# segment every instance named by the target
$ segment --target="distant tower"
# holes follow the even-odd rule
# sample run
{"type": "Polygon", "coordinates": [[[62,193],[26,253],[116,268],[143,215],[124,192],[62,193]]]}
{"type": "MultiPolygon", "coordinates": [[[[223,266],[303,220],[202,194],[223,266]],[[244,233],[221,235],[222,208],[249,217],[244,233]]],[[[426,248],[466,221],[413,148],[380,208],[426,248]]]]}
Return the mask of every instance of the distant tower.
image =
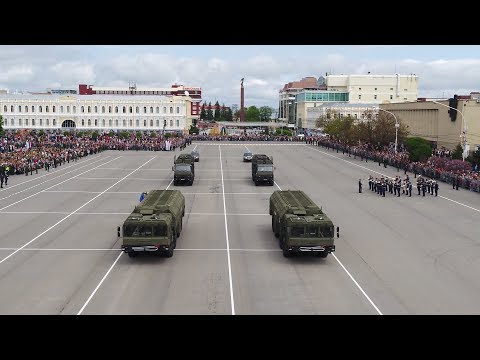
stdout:
{"type": "Polygon", "coordinates": [[[245,117],[244,110],[244,88],[243,84],[244,78],[242,78],[241,81],[241,91],[240,108],[240,122],[243,122],[245,117]]]}

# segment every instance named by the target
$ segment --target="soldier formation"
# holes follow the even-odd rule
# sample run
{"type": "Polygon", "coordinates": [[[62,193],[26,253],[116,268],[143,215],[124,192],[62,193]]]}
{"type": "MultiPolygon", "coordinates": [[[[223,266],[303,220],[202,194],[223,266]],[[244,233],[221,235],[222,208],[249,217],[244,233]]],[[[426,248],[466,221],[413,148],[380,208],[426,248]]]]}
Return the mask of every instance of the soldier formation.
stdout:
{"type": "MultiPolygon", "coordinates": [[[[408,175],[402,180],[400,176],[392,177],[387,177],[381,176],[380,178],[370,175],[368,179],[369,189],[383,197],[388,192],[400,198],[400,194],[410,197],[412,196],[413,185],[408,175]]],[[[418,195],[423,194],[424,197],[426,193],[437,196],[439,187],[437,180],[425,178],[420,175],[417,178],[416,184],[418,191],[418,195]]]]}

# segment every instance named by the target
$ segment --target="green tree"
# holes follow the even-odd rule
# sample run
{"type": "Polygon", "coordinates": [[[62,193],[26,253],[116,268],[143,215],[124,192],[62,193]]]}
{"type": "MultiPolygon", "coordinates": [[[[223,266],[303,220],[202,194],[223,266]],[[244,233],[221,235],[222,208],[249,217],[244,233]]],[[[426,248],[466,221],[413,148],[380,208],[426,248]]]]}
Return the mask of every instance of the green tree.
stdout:
{"type": "Polygon", "coordinates": [[[267,106],[263,106],[259,108],[259,115],[260,121],[265,122],[269,122],[271,118],[272,114],[272,108],[267,106]]]}
{"type": "Polygon", "coordinates": [[[285,130],[277,128],[275,132],[277,136],[278,135],[281,135],[292,136],[292,134],[290,130],[285,130]]]}
{"type": "Polygon", "coordinates": [[[199,134],[199,130],[196,126],[192,125],[191,126],[189,130],[189,134],[199,134]]]}
{"type": "MultiPolygon", "coordinates": [[[[396,122],[394,116],[388,113],[381,111],[375,116],[376,117],[372,120],[374,129],[374,136],[373,141],[378,144],[385,145],[395,142],[396,122]]],[[[401,123],[401,119],[397,119],[399,124],[398,133],[398,144],[404,141],[408,135],[408,127],[404,124],[401,123]]]]}
{"type": "Polygon", "coordinates": [[[452,159],[462,159],[463,149],[460,143],[458,143],[455,149],[452,153],[452,159]]]}
{"type": "Polygon", "coordinates": [[[40,136],[44,136],[45,134],[45,132],[42,128],[40,131],[39,129],[38,135],[40,136]]]}
{"type": "Polygon", "coordinates": [[[215,121],[219,121],[220,119],[220,106],[218,100],[215,102],[214,119],[215,121]]]}
{"type": "Polygon", "coordinates": [[[142,138],[142,132],[141,131],[137,131],[136,134],[136,138],[138,139],[142,138]]]}
{"type": "Polygon", "coordinates": [[[93,140],[97,140],[97,139],[99,136],[99,132],[96,130],[92,132],[91,137],[93,140]]]}
{"type": "Polygon", "coordinates": [[[234,111],[233,114],[233,119],[231,120],[239,121],[240,117],[240,110],[238,109],[234,111]]]}
{"type": "Polygon", "coordinates": [[[228,121],[233,121],[233,115],[231,107],[230,109],[229,107],[226,111],[226,116],[225,120],[228,121]]]}
{"type": "Polygon", "coordinates": [[[3,118],[0,114],[0,136],[3,136],[4,134],[4,130],[3,128],[4,122],[3,118]]]}
{"type": "Polygon", "coordinates": [[[409,153],[410,161],[423,161],[427,159],[431,156],[432,152],[431,145],[427,140],[420,137],[413,137],[406,139],[404,143],[409,153]]]}
{"type": "Polygon", "coordinates": [[[108,134],[110,137],[116,136],[115,135],[115,131],[111,130],[110,130],[108,134]]]}
{"type": "Polygon", "coordinates": [[[259,109],[255,106],[251,106],[246,109],[245,110],[245,121],[250,122],[256,122],[260,121],[260,114],[259,109]]]}
{"type": "Polygon", "coordinates": [[[207,118],[206,110],[205,109],[206,103],[204,102],[201,108],[200,119],[205,121],[207,118]]]}
{"type": "Polygon", "coordinates": [[[170,133],[165,133],[164,136],[167,140],[169,138],[173,135],[170,133]]]}
{"type": "Polygon", "coordinates": [[[212,109],[211,102],[209,102],[207,111],[206,115],[206,119],[209,121],[213,121],[214,117],[212,109]]]}
{"type": "Polygon", "coordinates": [[[225,108],[225,104],[223,103],[221,108],[220,111],[220,121],[227,121],[227,109],[225,108]]]}

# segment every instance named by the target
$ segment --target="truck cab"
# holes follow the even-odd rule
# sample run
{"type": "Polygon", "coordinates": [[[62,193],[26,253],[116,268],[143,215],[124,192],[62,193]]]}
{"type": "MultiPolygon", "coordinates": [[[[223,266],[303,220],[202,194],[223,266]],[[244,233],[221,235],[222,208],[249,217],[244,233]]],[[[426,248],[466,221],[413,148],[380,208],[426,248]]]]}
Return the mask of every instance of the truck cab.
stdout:
{"type": "Polygon", "coordinates": [[[188,184],[189,185],[193,185],[195,174],[195,158],[190,154],[180,154],[179,156],[174,158],[174,165],[172,166],[172,170],[174,173],[174,179],[173,184],[176,186],[182,183],[188,184]]]}

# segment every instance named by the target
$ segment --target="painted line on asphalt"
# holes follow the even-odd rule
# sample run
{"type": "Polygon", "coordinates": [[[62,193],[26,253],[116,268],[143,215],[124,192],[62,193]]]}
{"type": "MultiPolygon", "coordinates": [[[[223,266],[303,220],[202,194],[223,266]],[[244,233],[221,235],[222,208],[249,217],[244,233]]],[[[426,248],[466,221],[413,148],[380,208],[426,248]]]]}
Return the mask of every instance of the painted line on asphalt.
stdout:
{"type": "MultiPolygon", "coordinates": [[[[6,191],[12,188],[19,186],[23,184],[28,183],[47,176],[52,175],[56,175],[60,172],[64,170],[68,169],[78,164],[76,163],[73,164],[60,169],[56,170],[52,167],[52,172],[48,172],[44,175],[39,176],[29,180],[23,182],[8,186],[8,188],[1,189],[0,192],[6,191]]],[[[91,160],[96,159],[101,155],[99,154],[96,156],[94,156],[89,159],[91,160]]],[[[99,161],[103,160],[102,159],[98,159],[93,162],[99,161]]],[[[86,166],[84,166],[77,168],[77,169],[85,167],[86,166]]],[[[63,175],[59,175],[57,178],[61,176],[65,175],[64,173],[63,175]]],[[[53,179],[49,179],[48,181],[55,179],[54,177],[53,179]]],[[[112,157],[110,156],[105,156],[108,157],[112,157]]]]}
{"type": "MultiPolygon", "coordinates": [[[[357,287],[359,288],[362,293],[367,299],[377,312],[379,315],[383,315],[378,308],[373,302],[370,298],[358,283],[350,273],[340,261],[334,253],[331,253],[331,254],[337,261],[341,266],[357,287]]],[[[275,185],[279,188],[280,192],[282,190],[278,185],[276,182],[275,185]]]]}
{"type": "MultiPolygon", "coordinates": [[[[103,277],[92,293],[77,314],[78,315],[80,315],[89,303],[97,291],[100,287],[111,271],[120,258],[124,252],[120,252],[120,253],[105,275],[103,277]]],[[[166,189],[167,191],[173,181],[173,178],[167,187],[166,189]]],[[[151,158],[147,163],[152,160],[155,158],[151,158]]],[[[141,167],[147,164],[145,162],[141,167]]]]}
{"type": "Polygon", "coordinates": [[[99,165],[95,167],[69,178],[45,189],[35,193],[29,196],[17,201],[2,208],[0,208],[0,212],[1,211],[9,207],[24,201],[30,198],[46,191],[56,186],[61,185],[61,184],[76,178],[86,173],[96,169],[107,163],[114,161],[122,157],[120,156],[118,157],[110,160],[105,163],[99,165]]]}
{"type": "Polygon", "coordinates": [[[231,263],[230,254],[230,250],[228,232],[227,216],[226,207],[224,188],[223,169],[222,158],[221,153],[221,149],[220,145],[218,145],[221,170],[223,201],[224,216],[225,230],[227,250],[228,271],[229,273],[229,283],[230,293],[231,307],[232,315],[235,315],[234,296],[233,292],[232,277],[231,263]]]}
{"type": "MultiPolygon", "coordinates": [[[[58,176],[49,179],[32,186],[29,187],[25,189],[14,193],[2,198],[0,198],[0,200],[3,200],[15,195],[16,195],[34,188],[43,184],[59,178],[68,174],[76,171],[86,167],[103,160],[106,160],[106,158],[110,158],[112,156],[107,156],[107,157],[95,160],[95,161],[89,163],[67,172],[58,176]]],[[[15,185],[9,186],[9,189],[15,186],[21,185],[19,184],[15,185]]],[[[53,174],[58,174],[56,173],[50,173],[53,174]]],[[[32,179],[35,180],[37,179],[32,179]]]]}
{"type": "Polygon", "coordinates": [[[77,315],[81,315],[83,311],[95,294],[102,284],[117,262],[120,258],[122,256],[123,252],[120,252],[120,253],[114,262],[106,273],[103,277],[100,282],[89,297],[85,303],[82,307],[77,314],[77,315]]]}
{"type": "MultiPolygon", "coordinates": [[[[366,170],[370,172],[376,173],[383,176],[387,176],[389,175],[368,168],[358,164],[356,164],[348,160],[343,159],[339,157],[328,153],[324,151],[313,148],[309,146],[305,147],[329,156],[343,161],[366,170]]],[[[468,208],[478,212],[480,212],[480,210],[465,204],[446,197],[440,195],[436,197],[438,197],[452,202],[468,208]]]]}
{"type": "MultiPolygon", "coordinates": [[[[19,251],[80,251],[122,251],[122,249],[104,248],[24,248],[19,251]]],[[[175,248],[175,251],[227,251],[227,248],[175,248]]],[[[282,250],[278,249],[232,249],[231,247],[230,251],[251,252],[278,252],[282,250]]],[[[0,248],[0,251],[10,251],[19,249],[20,248],[8,247],[0,248]]]]}
{"type": "MultiPolygon", "coordinates": [[[[1,260],[0,259],[0,264],[2,263],[19,251],[27,246],[55,227],[87,205],[91,202],[96,199],[104,193],[119,183],[130,175],[136,171],[137,170],[135,170],[128,174],[122,179],[118,181],[109,187],[101,193],[97,195],[71,213],[64,217],[53,225],[48,228],[41,233],[25,244],[20,248],[7,256],[1,260]]],[[[138,169],[142,167],[155,158],[155,156],[140,166],[138,169]]]]}

